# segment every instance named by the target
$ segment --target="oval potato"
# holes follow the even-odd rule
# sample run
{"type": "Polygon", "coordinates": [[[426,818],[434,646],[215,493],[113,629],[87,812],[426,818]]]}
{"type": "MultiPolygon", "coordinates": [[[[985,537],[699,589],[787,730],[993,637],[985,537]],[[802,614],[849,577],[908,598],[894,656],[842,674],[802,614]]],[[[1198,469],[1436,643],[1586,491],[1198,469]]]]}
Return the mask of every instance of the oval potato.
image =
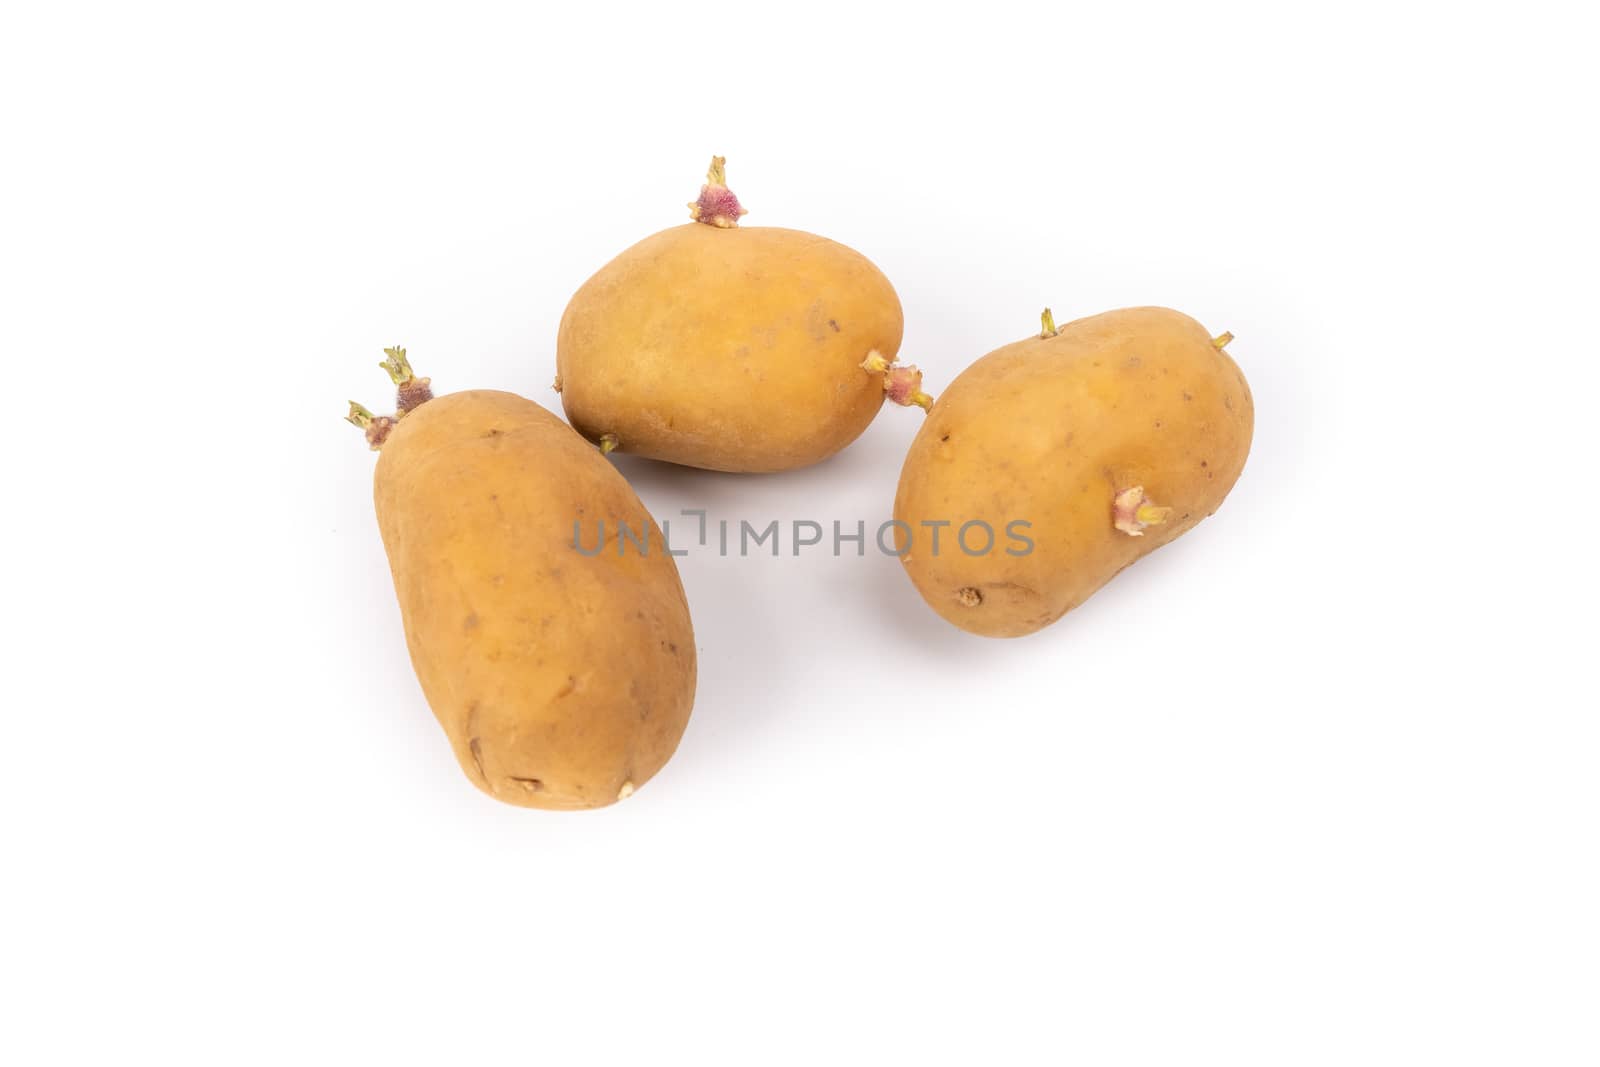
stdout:
{"type": "MultiPolygon", "coordinates": [[[[909,546],[902,532],[903,565],[919,592],[938,614],[964,630],[995,638],[1026,635],[1053,623],[1134,561],[1177,538],[1219,507],[1243,469],[1253,431],[1252,395],[1238,367],[1197,321],[1169,308],[1141,307],[1109,312],[1069,323],[1052,336],[1037,336],[998,348],[969,367],[939,396],[909,450],[898,486],[893,515],[910,528],[909,546]],[[995,532],[991,550],[970,555],[955,538],[962,525],[982,522],[995,532]],[[938,554],[932,550],[932,523],[947,522],[938,554]]],[[[975,525],[966,544],[976,550],[985,539],[975,525]]]]}
{"type": "Polygon", "coordinates": [[[410,657],[425,695],[469,780],[496,799],[526,807],[568,809],[601,807],[624,797],[651,778],[672,755],[686,726],[695,693],[696,649],[685,594],[659,530],[631,488],[611,464],[551,413],[523,397],[496,391],[468,391],[432,398],[399,420],[383,445],[375,473],[375,504],[401,610],[410,657]],[[648,540],[648,552],[620,542],[619,522],[648,540]],[[599,522],[605,522],[606,549],[593,557],[577,550],[597,548],[599,522]]]}
{"type": "Polygon", "coordinates": [[[614,434],[622,451],[685,465],[724,471],[780,471],[811,465],[839,451],[861,434],[883,404],[884,378],[861,367],[873,350],[892,363],[902,341],[903,319],[899,298],[885,276],[865,257],[840,243],[797,230],[687,224],[654,234],[623,252],[586,281],[569,303],[558,330],[557,361],[562,402],[571,425],[591,440],[614,434]]]}

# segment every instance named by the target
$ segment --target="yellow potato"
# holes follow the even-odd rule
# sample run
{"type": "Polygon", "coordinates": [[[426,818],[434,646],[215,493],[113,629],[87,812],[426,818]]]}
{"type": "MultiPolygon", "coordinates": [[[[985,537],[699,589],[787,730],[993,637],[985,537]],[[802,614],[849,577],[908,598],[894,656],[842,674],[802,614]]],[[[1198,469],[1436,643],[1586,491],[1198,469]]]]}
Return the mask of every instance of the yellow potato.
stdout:
{"type": "Polygon", "coordinates": [[[360,408],[352,418],[382,445],[375,475],[375,509],[392,570],[410,655],[422,689],[469,780],[496,799],[530,808],[598,808],[624,798],[652,777],[672,755],[687,724],[695,689],[696,653],[690,617],[678,573],[655,524],[626,481],[599,453],[544,408],[509,392],[469,391],[428,399],[396,421],[372,418],[360,408]],[[601,521],[607,544],[597,555],[585,555],[598,546],[601,521]],[[619,522],[633,534],[624,544],[619,522]]]}
{"type": "Polygon", "coordinates": [[[582,285],[568,305],[558,330],[557,384],[568,419],[578,431],[601,446],[685,465],[727,471],[777,471],[805,466],[830,456],[859,436],[880,408],[885,392],[901,403],[919,402],[911,368],[891,368],[902,338],[903,318],[897,294],[883,274],[859,252],[825,238],[789,229],[738,227],[743,209],[723,183],[719,158],[692,212],[697,221],[654,234],[623,252],[582,285]]]}
{"type": "Polygon", "coordinates": [[[999,348],[971,365],[938,397],[906,457],[896,497],[897,536],[907,574],[935,612],[966,631],[1008,638],[1038,631],[1078,605],[1129,564],[1181,535],[1218,508],[1243,469],[1253,432],[1253,400],[1242,374],[1223,348],[1232,335],[1213,338],[1197,321],[1170,309],[1147,307],[1114,311],[1075,321],[1056,331],[1047,310],[1043,334],[999,348]],[[985,526],[994,538],[985,552],[985,526]]]}

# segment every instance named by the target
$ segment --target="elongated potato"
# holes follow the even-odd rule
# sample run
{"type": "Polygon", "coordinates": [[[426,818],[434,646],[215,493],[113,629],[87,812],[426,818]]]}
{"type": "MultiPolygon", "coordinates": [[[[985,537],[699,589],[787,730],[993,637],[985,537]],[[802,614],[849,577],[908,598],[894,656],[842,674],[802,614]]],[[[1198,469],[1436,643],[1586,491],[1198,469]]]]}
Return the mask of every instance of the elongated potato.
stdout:
{"type": "Polygon", "coordinates": [[[385,427],[375,478],[375,501],[380,530],[390,560],[411,659],[427,699],[469,780],[496,799],[527,807],[565,809],[600,807],[627,796],[654,775],[674,752],[688,720],[695,690],[696,648],[684,592],[659,530],[624,478],[594,449],[547,410],[510,392],[470,391],[429,399],[385,427]],[[648,542],[648,552],[620,539],[619,522],[648,542]],[[606,550],[590,556],[597,543],[604,523],[606,550]]]}
{"type": "Polygon", "coordinates": [[[719,158],[692,212],[697,221],[664,230],[629,247],[585,282],[569,303],[559,326],[557,387],[573,428],[605,447],[690,466],[727,471],[777,471],[806,466],[838,452],[862,433],[888,396],[899,403],[919,402],[914,368],[891,366],[902,340],[902,307],[888,279],[865,257],[842,244],[802,231],[737,226],[744,209],[724,184],[719,158]]]}
{"type": "Polygon", "coordinates": [[[1001,348],[976,361],[937,398],[904,463],[895,503],[905,570],[927,602],[949,622],[979,635],[1006,637],[1033,633],[1078,605],[1129,564],[1181,535],[1218,508],[1242,471],[1253,435],[1253,400],[1242,374],[1223,348],[1232,335],[1214,338],[1194,319],[1166,308],[1140,307],[1091,316],[1056,330],[1047,310],[1042,334],[1001,348]],[[935,532],[943,534],[937,553],[932,546],[935,532]]]}

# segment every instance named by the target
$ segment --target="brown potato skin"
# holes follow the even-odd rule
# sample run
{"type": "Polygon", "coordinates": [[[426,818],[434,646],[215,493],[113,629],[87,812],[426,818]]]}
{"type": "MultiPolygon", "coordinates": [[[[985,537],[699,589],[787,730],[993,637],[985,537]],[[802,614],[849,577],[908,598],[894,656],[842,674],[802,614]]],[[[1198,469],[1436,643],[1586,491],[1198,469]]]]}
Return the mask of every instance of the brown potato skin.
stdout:
{"type": "MultiPolygon", "coordinates": [[[[1036,632],[1081,603],[1125,567],[1181,535],[1219,507],[1243,469],[1253,432],[1253,401],[1239,368],[1197,321],[1171,309],[1139,306],[1070,322],[1051,338],[1034,337],[998,348],[969,367],[938,398],[908,452],[898,487],[893,515],[913,529],[910,552],[901,560],[914,585],[938,614],[962,629],[984,636],[1013,637],[1036,632]],[[1113,526],[1113,499],[1123,489],[1141,485],[1155,504],[1174,508],[1169,520],[1132,537],[1113,526]],[[996,531],[995,547],[986,555],[968,556],[955,543],[956,529],[969,520],[984,520],[996,531]],[[1034,548],[1026,555],[1009,555],[1006,525],[1014,520],[1029,520],[1034,548]],[[935,557],[924,521],[949,520],[935,557]],[[977,590],[982,603],[971,602],[963,590],[977,590]]],[[[969,532],[970,547],[982,547],[981,529],[969,532]]]]}
{"type": "Polygon", "coordinates": [[[468,779],[491,796],[511,804],[546,809],[596,808],[615,802],[627,783],[640,787],[671,757],[687,724],[696,685],[696,652],[689,612],[677,569],[645,507],[613,466],[554,415],[519,395],[471,390],[434,398],[403,417],[384,443],[375,472],[375,505],[417,678],[468,779]],[[650,532],[648,555],[630,542],[618,553],[617,521],[650,532]],[[594,548],[598,520],[604,520],[608,547],[597,556],[583,556],[574,547],[574,522],[582,522],[582,545],[594,548]]]}
{"type": "Polygon", "coordinates": [[[859,366],[872,349],[893,360],[904,333],[901,305],[887,278],[867,259],[844,245],[802,231],[759,227],[722,228],[692,223],[656,233],[623,252],[591,277],[571,299],[558,329],[557,360],[563,407],[574,428],[592,440],[616,433],[622,451],[689,466],[736,472],[780,471],[811,465],[841,450],[863,432],[883,402],[882,379],[859,366]]]}

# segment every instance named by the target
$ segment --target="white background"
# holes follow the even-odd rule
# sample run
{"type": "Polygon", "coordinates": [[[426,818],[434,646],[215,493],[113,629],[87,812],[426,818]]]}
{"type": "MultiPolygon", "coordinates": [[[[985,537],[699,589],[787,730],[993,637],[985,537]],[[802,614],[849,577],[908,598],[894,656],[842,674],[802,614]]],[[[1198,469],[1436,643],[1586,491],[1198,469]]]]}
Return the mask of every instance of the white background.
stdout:
{"type": "MultiPolygon", "coordinates": [[[[1594,58],[1574,5],[1372,4],[929,6],[693,4],[624,9],[580,4],[488,11],[457,5],[8,5],[0,23],[0,359],[6,390],[0,857],[0,1058],[9,1063],[570,1063],[1593,1064],[1600,1060],[1600,731],[1595,690],[1597,257],[1594,58]],[[1127,304],[1165,303],[1234,334],[1259,419],[1250,465],[1222,512],[1038,636],[1004,643],[965,636],[931,613],[884,556],[680,560],[701,650],[698,704],[676,759],[631,801],[593,814],[540,813],[495,805],[461,776],[411,674],[370,501],[371,456],[341,417],[347,397],[386,404],[380,347],[402,342],[439,389],[510,388],[552,406],[553,338],[566,299],[596,267],[638,238],[681,221],[714,151],[757,224],[811,229],[858,247],[894,280],[907,311],[905,348],[935,393],[972,359],[1032,331],[1045,303],[1063,320],[1127,304]]],[[[620,461],[656,515],[882,521],[920,413],[892,408],[833,462],[791,475],[741,478],[620,461]]]]}

